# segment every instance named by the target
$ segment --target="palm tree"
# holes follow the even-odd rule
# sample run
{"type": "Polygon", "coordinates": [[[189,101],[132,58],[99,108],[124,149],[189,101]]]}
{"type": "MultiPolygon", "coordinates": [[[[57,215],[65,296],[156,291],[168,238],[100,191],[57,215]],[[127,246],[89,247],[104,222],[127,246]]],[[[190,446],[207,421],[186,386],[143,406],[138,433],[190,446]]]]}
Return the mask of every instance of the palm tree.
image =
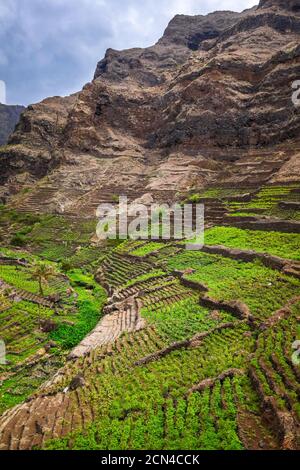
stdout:
{"type": "Polygon", "coordinates": [[[32,279],[38,281],[40,294],[43,298],[44,294],[43,285],[48,285],[50,279],[57,276],[57,274],[53,266],[45,264],[46,263],[39,263],[35,265],[34,270],[31,275],[32,279]]]}

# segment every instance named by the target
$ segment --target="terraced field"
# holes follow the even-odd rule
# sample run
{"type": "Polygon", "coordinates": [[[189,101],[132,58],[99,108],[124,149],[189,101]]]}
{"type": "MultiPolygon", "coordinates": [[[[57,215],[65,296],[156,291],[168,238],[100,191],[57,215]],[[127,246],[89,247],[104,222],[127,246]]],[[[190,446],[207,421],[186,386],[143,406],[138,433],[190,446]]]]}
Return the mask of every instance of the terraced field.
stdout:
{"type": "MultiPolygon", "coordinates": [[[[285,460],[300,448],[300,13],[300,0],[221,0],[223,10],[205,14],[210,1],[147,1],[147,19],[143,21],[143,9],[136,0],[113,2],[82,0],[43,2],[0,1],[0,38],[0,69],[14,65],[0,80],[0,102],[5,91],[5,75],[24,80],[24,64],[31,69],[31,81],[17,90],[26,103],[57,83],[67,93],[84,73],[75,64],[90,62],[101,41],[109,47],[103,58],[98,57],[93,78],[71,96],[52,96],[25,108],[16,127],[0,148],[0,450],[109,450],[108,465],[115,450],[130,451],[169,451],[250,450],[281,450],[285,460]],[[134,37],[145,33],[178,8],[161,38],[145,48],[134,46],[134,37]],[[111,49],[110,38],[133,45],[127,50],[111,49]],[[26,34],[17,4],[26,4],[26,34]],[[13,49],[22,44],[23,58],[13,49]],[[64,77],[63,67],[71,73],[64,77]]],[[[0,103],[0,139],[8,110],[0,103]]],[[[118,465],[133,457],[123,453],[118,465]]],[[[16,90],[11,84],[9,99],[16,90]]],[[[130,467],[143,461],[135,458],[130,467]]],[[[106,464],[98,451],[100,465],[106,464]]]]}
{"type": "Polygon", "coordinates": [[[300,220],[300,200],[299,185],[290,185],[286,186],[268,186],[263,188],[258,192],[256,194],[250,202],[228,202],[232,215],[237,216],[245,213],[249,215],[254,214],[263,214],[271,216],[278,217],[285,219],[291,219],[300,220]]]}
{"type": "Polygon", "coordinates": [[[38,259],[31,255],[10,250],[3,250],[0,257],[0,336],[6,346],[6,365],[0,365],[0,410],[2,411],[30,396],[38,387],[60,367],[64,364],[68,351],[77,344],[97,323],[101,314],[101,307],[105,301],[106,296],[104,290],[99,287],[90,275],[84,275],[77,271],[70,272],[68,277],[60,271],[60,266],[53,264],[57,270],[55,277],[51,278],[44,287],[42,296],[39,289],[39,283],[33,276],[38,259]],[[20,256],[22,256],[21,265],[16,264],[20,262],[20,256]]]}
{"type": "Polygon", "coordinates": [[[262,252],[292,260],[300,261],[300,252],[299,248],[300,244],[300,235],[295,233],[289,233],[271,232],[267,235],[263,232],[251,230],[245,230],[233,227],[215,227],[206,231],[205,240],[205,244],[210,245],[224,245],[231,248],[235,248],[247,250],[253,250],[257,252],[262,252]]]}
{"type": "MultiPolygon", "coordinates": [[[[8,364],[0,366],[0,449],[156,449],[296,449],[300,448],[299,366],[295,363],[293,345],[300,336],[300,299],[299,234],[276,231],[249,230],[225,225],[206,229],[205,244],[202,251],[188,251],[181,242],[124,241],[98,246],[87,240],[90,226],[85,228],[79,222],[79,235],[71,234],[71,222],[50,218],[49,227],[56,228],[58,249],[50,239],[45,219],[33,224],[32,236],[22,249],[6,244],[0,254],[0,338],[6,342],[8,364]],[[33,273],[41,259],[52,266],[56,273],[43,287],[43,295],[33,273]],[[48,247],[52,254],[47,258],[48,247]]],[[[22,219],[18,219],[18,230],[22,230],[22,219]]],[[[230,198],[228,190],[221,197],[230,198]]]]}
{"type": "MultiPolygon", "coordinates": [[[[299,232],[298,224],[300,220],[300,205],[299,194],[300,196],[299,184],[289,184],[284,186],[269,185],[253,187],[253,185],[238,188],[230,187],[218,187],[208,189],[202,192],[190,194],[184,201],[185,203],[200,202],[205,203],[205,216],[206,224],[209,228],[214,225],[229,225],[242,226],[250,222],[259,222],[263,226],[262,230],[267,227],[272,227],[272,223],[277,222],[275,230],[281,231],[279,222],[285,221],[286,229],[283,231],[288,232],[289,223],[290,221],[291,232],[295,232],[295,226],[298,234],[299,232]],[[296,221],[296,225],[291,223],[296,221]]],[[[260,224],[256,224],[256,230],[260,224]]]]}

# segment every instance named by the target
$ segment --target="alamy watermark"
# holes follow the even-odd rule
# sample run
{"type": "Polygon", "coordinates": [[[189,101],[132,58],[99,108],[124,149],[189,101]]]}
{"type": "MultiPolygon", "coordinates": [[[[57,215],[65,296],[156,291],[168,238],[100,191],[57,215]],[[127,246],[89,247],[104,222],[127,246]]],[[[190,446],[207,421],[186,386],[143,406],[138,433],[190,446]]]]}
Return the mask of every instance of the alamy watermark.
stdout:
{"type": "Polygon", "coordinates": [[[293,104],[297,107],[300,107],[300,80],[297,80],[292,83],[292,89],[295,90],[292,95],[292,100],[293,104]]]}
{"type": "Polygon", "coordinates": [[[4,81],[2,80],[0,80],[0,104],[6,104],[6,85],[4,81]]]}
{"type": "Polygon", "coordinates": [[[292,356],[292,361],[294,365],[299,366],[300,364],[300,340],[298,340],[293,343],[292,348],[294,351],[293,355],[292,356]]]}
{"type": "Polygon", "coordinates": [[[0,365],[5,365],[6,363],[6,348],[5,344],[3,340],[0,340],[0,365]]]}
{"type": "Polygon", "coordinates": [[[171,206],[167,204],[154,204],[146,205],[134,202],[129,204],[127,196],[120,196],[118,204],[100,204],[96,213],[99,220],[97,227],[97,235],[99,240],[115,239],[124,240],[130,239],[133,240],[186,240],[186,248],[190,250],[197,250],[202,248],[204,243],[204,204],[175,204],[171,206]]]}

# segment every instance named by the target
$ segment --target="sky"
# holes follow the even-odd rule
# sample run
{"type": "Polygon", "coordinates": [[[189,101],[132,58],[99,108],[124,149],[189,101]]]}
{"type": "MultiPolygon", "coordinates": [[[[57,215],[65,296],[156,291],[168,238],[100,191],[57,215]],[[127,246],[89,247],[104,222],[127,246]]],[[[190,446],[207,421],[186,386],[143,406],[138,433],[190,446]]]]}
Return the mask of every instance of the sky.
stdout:
{"type": "Polygon", "coordinates": [[[21,104],[26,105],[40,101],[46,97],[58,95],[64,96],[79,90],[88,82],[92,80],[97,62],[103,58],[107,48],[122,49],[133,47],[146,47],[155,43],[162,35],[169,21],[177,14],[204,14],[218,10],[226,10],[241,11],[257,4],[259,0],[0,0],[0,81],[4,81],[6,85],[7,104],[21,104]]]}

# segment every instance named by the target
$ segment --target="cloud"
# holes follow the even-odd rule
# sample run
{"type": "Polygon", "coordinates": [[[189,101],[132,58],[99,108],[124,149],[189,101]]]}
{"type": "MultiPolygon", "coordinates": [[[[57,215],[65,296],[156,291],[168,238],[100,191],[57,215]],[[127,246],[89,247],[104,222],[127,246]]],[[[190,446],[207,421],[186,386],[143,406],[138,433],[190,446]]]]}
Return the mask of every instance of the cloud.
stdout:
{"type": "Polygon", "coordinates": [[[13,103],[28,104],[52,95],[65,95],[78,90],[92,78],[97,62],[103,57],[108,47],[119,49],[148,46],[156,42],[162,34],[167,24],[175,14],[205,14],[211,11],[226,9],[240,11],[256,4],[255,0],[146,0],[142,2],[138,0],[26,0],[3,0],[0,4],[0,79],[5,81],[7,85],[8,102],[13,103]]]}

